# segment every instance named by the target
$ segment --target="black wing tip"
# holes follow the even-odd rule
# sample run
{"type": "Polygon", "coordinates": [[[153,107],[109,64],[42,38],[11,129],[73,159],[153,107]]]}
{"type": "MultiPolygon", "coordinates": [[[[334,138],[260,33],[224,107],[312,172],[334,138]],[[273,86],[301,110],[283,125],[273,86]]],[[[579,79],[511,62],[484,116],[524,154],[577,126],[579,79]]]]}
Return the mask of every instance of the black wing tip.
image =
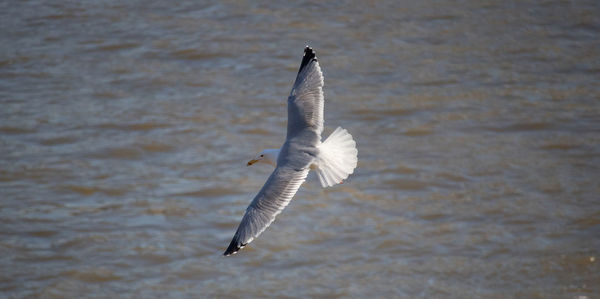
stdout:
{"type": "Polygon", "coordinates": [[[304,50],[304,54],[298,73],[299,73],[312,61],[318,61],[316,56],[316,52],[309,46],[307,45],[304,50]]]}
{"type": "Polygon", "coordinates": [[[238,242],[234,239],[230,244],[226,250],[223,254],[225,256],[229,256],[235,254],[241,249],[248,244],[242,244],[238,242]]]}
{"type": "Polygon", "coordinates": [[[307,55],[309,59],[313,59],[313,57],[316,61],[316,53],[311,47],[307,45],[304,50],[304,54],[306,57],[307,55]]]}

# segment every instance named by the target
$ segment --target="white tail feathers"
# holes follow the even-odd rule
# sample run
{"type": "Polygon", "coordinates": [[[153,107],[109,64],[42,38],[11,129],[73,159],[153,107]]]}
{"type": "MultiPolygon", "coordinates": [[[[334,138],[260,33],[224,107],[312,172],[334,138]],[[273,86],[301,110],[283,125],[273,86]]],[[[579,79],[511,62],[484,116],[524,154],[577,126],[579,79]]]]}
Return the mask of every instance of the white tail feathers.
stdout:
{"type": "Polygon", "coordinates": [[[357,154],[356,143],[348,132],[339,126],[319,147],[319,153],[316,160],[316,172],[320,182],[323,187],[329,187],[340,183],[351,174],[352,174],[357,164],[357,154]]]}

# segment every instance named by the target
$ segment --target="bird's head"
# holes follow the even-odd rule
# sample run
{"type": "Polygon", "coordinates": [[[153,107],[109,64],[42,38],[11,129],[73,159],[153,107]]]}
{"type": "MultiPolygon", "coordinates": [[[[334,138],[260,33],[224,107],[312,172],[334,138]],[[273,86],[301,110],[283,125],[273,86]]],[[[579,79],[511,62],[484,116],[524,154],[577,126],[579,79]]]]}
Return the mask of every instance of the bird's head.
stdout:
{"type": "Polygon", "coordinates": [[[279,149],[267,149],[262,151],[255,157],[255,158],[249,161],[248,160],[247,166],[254,165],[252,164],[259,163],[263,163],[270,164],[274,166],[276,166],[279,153],[279,149]]]}

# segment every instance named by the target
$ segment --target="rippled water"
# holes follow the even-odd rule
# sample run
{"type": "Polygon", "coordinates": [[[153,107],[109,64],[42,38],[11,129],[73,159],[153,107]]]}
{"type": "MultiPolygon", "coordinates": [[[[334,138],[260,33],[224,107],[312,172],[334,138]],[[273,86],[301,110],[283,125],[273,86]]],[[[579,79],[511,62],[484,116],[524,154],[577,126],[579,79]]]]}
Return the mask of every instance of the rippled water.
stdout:
{"type": "Polygon", "coordinates": [[[505,1],[422,2],[414,3],[357,2],[272,4],[127,1],[7,1],[0,3],[0,219],[0,291],[3,297],[266,297],[526,297],[594,298],[600,296],[600,84],[600,8],[597,1],[505,1]],[[359,165],[354,175],[342,185],[324,190],[311,175],[290,205],[261,237],[235,257],[222,257],[246,207],[271,171],[267,165],[244,166],[262,148],[279,147],[285,136],[286,100],[306,43],[316,48],[325,75],[326,135],[339,125],[349,129],[359,144],[359,165]]]}

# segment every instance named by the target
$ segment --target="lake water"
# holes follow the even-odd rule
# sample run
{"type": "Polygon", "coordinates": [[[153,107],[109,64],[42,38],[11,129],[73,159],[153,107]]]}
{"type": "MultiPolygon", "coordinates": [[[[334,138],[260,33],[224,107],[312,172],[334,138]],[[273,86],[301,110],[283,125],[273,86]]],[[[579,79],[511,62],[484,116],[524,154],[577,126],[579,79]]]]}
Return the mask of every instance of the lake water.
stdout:
{"type": "Polygon", "coordinates": [[[0,2],[0,298],[85,298],[305,297],[598,298],[600,287],[600,1],[430,1],[262,3],[227,1],[217,4],[194,1],[31,1],[0,2]],[[338,126],[346,127],[358,143],[359,163],[355,173],[341,185],[323,190],[313,173],[273,225],[233,258],[222,256],[246,208],[272,169],[266,165],[245,166],[263,148],[279,148],[285,137],[286,101],[306,44],[316,49],[325,77],[325,136],[338,126]]]}

